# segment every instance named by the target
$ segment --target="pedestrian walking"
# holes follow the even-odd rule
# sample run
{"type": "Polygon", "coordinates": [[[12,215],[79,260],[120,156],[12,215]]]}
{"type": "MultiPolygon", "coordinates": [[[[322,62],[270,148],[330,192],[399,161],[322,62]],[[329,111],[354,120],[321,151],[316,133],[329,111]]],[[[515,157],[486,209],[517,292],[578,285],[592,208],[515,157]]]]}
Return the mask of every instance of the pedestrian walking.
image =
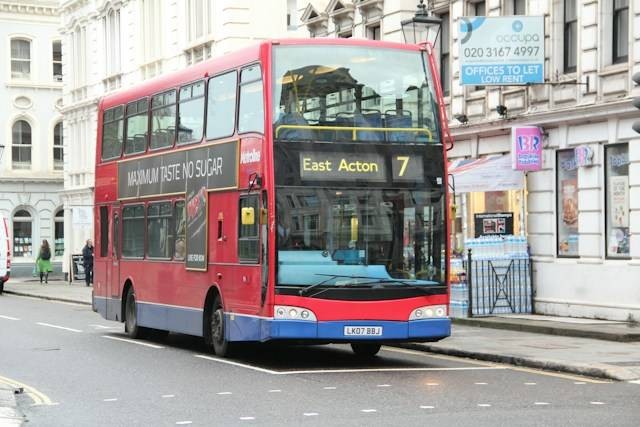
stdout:
{"type": "Polygon", "coordinates": [[[44,239],[38,253],[38,256],[36,260],[37,271],[39,271],[40,283],[43,283],[43,278],[46,285],[48,282],[48,274],[52,271],[51,260],[51,252],[48,241],[44,239]]]}
{"type": "Polygon", "coordinates": [[[90,286],[93,282],[93,274],[94,248],[91,239],[88,239],[82,251],[83,259],[83,264],[85,272],[85,280],[86,286],[90,286]]]}

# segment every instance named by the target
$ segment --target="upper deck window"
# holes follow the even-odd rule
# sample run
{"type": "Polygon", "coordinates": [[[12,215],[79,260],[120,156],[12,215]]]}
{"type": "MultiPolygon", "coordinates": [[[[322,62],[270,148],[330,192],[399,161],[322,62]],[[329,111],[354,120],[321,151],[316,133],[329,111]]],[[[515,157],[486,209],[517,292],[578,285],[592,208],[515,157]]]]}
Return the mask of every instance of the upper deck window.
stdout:
{"type": "Polygon", "coordinates": [[[124,119],[123,121],[124,109],[123,105],[104,111],[103,116],[103,127],[102,150],[101,156],[102,160],[108,160],[120,157],[122,151],[124,128],[124,119]]]}
{"type": "Polygon", "coordinates": [[[178,119],[178,144],[200,141],[202,139],[204,126],[205,94],[205,81],[199,81],[183,87],[180,90],[179,112],[178,119]]]}
{"type": "Polygon", "coordinates": [[[264,133],[264,110],[263,87],[260,66],[257,64],[246,68],[241,71],[239,116],[238,117],[238,133],[251,132],[264,133]]]}
{"type": "Polygon", "coordinates": [[[126,115],[126,137],[124,150],[125,154],[130,154],[144,152],[146,149],[148,133],[148,99],[143,99],[127,104],[126,115]]]}
{"type": "Polygon", "coordinates": [[[152,98],[151,127],[150,149],[155,149],[172,146],[174,142],[176,133],[176,90],[171,90],[161,94],[156,95],[152,98]]]}
{"type": "Polygon", "coordinates": [[[207,124],[207,139],[212,139],[230,136],[234,133],[235,125],[236,101],[237,85],[237,72],[233,71],[210,79],[208,89],[207,124]]]}
{"type": "Polygon", "coordinates": [[[412,51],[356,46],[279,46],[274,49],[274,80],[273,84],[274,102],[274,137],[280,140],[304,140],[353,142],[357,141],[411,143],[438,142],[435,98],[430,77],[426,73],[423,55],[417,51],[412,51]]]}

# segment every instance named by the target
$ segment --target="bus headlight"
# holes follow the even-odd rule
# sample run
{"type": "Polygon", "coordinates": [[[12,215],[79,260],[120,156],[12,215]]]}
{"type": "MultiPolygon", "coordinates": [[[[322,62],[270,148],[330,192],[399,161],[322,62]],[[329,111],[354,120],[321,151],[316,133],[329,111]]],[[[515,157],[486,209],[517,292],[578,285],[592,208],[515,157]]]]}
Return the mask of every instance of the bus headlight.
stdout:
{"type": "Polygon", "coordinates": [[[445,305],[436,305],[434,306],[428,306],[420,307],[412,311],[409,317],[409,320],[416,320],[434,318],[445,318],[447,313],[445,305]]]}
{"type": "Polygon", "coordinates": [[[299,307],[287,306],[276,305],[274,308],[274,318],[277,319],[296,320],[313,321],[317,321],[315,314],[311,310],[304,308],[299,307]]]}

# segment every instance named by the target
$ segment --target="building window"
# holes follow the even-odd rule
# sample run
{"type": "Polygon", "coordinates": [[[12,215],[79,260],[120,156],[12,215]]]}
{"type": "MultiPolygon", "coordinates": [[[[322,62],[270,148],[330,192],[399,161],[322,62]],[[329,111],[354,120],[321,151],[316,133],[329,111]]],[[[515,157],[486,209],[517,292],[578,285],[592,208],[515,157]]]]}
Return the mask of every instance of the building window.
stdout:
{"type": "Polygon", "coordinates": [[[237,73],[234,71],[213,78],[209,80],[208,91],[207,124],[207,139],[213,139],[232,135],[234,131],[235,125],[237,77],[237,73]]]}
{"type": "Polygon", "coordinates": [[[213,31],[213,2],[206,0],[186,0],[187,28],[188,42],[193,42],[211,35],[213,31]]]}
{"type": "Polygon", "coordinates": [[[126,117],[126,137],[124,150],[125,154],[130,154],[143,152],[146,150],[148,133],[148,101],[146,98],[127,104],[126,117]]]}
{"type": "Polygon", "coordinates": [[[103,161],[120,157],[122,152],[124,125],[123,114],[124,110],[123,106],[119,106],[105,111],[103,115],[103,124],[102,147],[101,157],[103,161]]]}
{"type": "Polygon", "coordinates": [[[202,139],[204,128],[205,106],[205,82],[203,80],[180,88],[179,96],[178,123],[178,143],[198,142],[202,139]]]}
{"type": "Polygon", "coordinates": [[[161,94],[157,95],[152,98],[151,125],[151,131],[150,148],[154,149],[172,146],[175,140],[176,128],[176,91],[172,90],[161,94]]]}
{"type": "Polygon", "coordinates": [[[352,30],[350,30],[346,32],[342,32],[338,34],[338,38],[351,38],[353,33],[352,30]]]}
{"type": "Polygon", "coordinates": [[[613,258],[628,258],[630,254],[630,231],[629,224],[630,220],[629,203],[630,194],[629,177],[629,156],[628,143],[605,146],[605,180],[606,202],[606,256],[613,258]]]}
{"type": "Polygon", "coordinates": [[[450,90],[451,75],[450,68],[450,22],[449,24],[450,15],[448,13],[440,15],[442,22],[440,45],[440,72],[441,84],[444,96],[450,96],[450,90]]]}
{"type": "Polygon", "coordinates": [[[147,253],[150,258],[156,258],[169,259],[173,256],[174,248],[173,235],[172,231],[173,227],[172,221],[173,217],[173,211],[171,202],[163,202],[161,203],[150,203],[148,207],[147,220],[147,253]]]}
{"type": "Polygon", "coordinates": [[[191,48],[185,51],[186,65],[188,66],[211,58],[213,50],[213,42],[207,42],[200,45],[191,48]]]}
{"type": "Polygon", "coordinates": [[[297,30],[297,24],[298,20],[297,15],[297,0],[287,0],[287,30],[297,30]]]}
{"type": "Polygon", "coordinates": [[[485,16],[486,14],[486,2],[484,1],[476,1],[471,4],[471,10],[473,14],[473,16],[485,16]]]}
{"type": "Polygon", "coordinates": [[[578,204],[578,170],[575,158],[574,149],[557,151],[557,170],[556,174],[557,204],[557,225],[558,243],[557,252],[558,256],[563,256],[576,257],[579,255],[578,248],[579,234],[578,236],[578,221],[579,217],[578,204]]]}
{"type": "Polygon", "coordinates": [[[512,14],[515,15],[526,15],[526,0],[512,0],[512,14]]]}
{"type": "Polygon", "coordinates": [[[13,257],[32,257],[32,218],[30,213],[25,210],[19,210],[14,214],[13,221],[13,257]]]}
{"type": "Polygon", "coordinates": [[[30,79],[31,75],[31,43],[29,40],[21,39],[11,39],[11,75],[12,79],[30,79]]]}
{"type": "Polygon", "coordinates": [[[564,72],[567,73],[575,72],[577,67],[577,13],[576,0],[564,0],[564,50],[563,48],[564,55],[564,72]]]}
{"type": "Polygon", "coordinates": [[[259,213],[258,204],[258,195],[247,196],[240,199],[240,217],[244,219],[245,213],[249,210],[253,210],[253,223],[244,225],[242,219],[239,223],[238,248],[240,260],[258,262],[258,228],[259,213]]]}
{"type": "Polygon", "coordinates": [[[143,51],[143,57],[146,62],[150,62],[161,58],[162,54],[162,10],[161,10],[163,2],[155,0],[140,0],[141,7],[143,51]]]}
{"type": "Polygon", "coordinates": [[[77,88],[81,87],[85,84],[86,80],[86,27],[77,27],[73,34],[72,55],[73,61],[74,87],[77,88]]]}
{"type": "Polygon", "coordinates": [[[54,170],[63,170],[63,125],[61,121],[55,125],[54,129],[53,152],[53,156],[54,170]]]}
{"type": "Polygon", "coordinates": [[[120,72],[121,66],[121,62],[120,31],[120,10],[110,10],[103,19],[103,29],[105,69],[106,76],[111,76],[120,72]]]}
{"type": "Polygon", "coordinates": [[[55,214],[54,219],[54,256],[58,257],[64,255],[64,211],[61,207],[55,214]]]}
{"type": "Polygon", "coordinates": [[[13,124],[12,131],[12,165],[14,169],[31,169],[32,141],[31,125],[23,120],[19,120],[13,124]]]}
{"type": "Polygon", "coordinates": [[[122,209],[123,227],[123,233],[122,256],[130,258],[143,258],[144,254],[145,228],[144,205],[138,205],[134,206],[127,206],[122,209]]]}
{"type": "Polygon", "coordinates": [[[240,133],[247,132],[253,132],[264,133],[264,106],[262,80],[261,69],[259,65],[253,65],[242,70],[240,78],[240,99],[238,123],[238,130],[240,133]]]}
{"type": "Polygon", "coordinates": [[[62,82],[62,44],[60,40],[52,42],[52,56],[53,76],[53,80],[57,82],[62,82]]]}
{"type": "Polygon", "coordinates": [[[380,22],[376,24],[367,26],[367,38],[371,40],[381,40],[381,29],[380,22]]]}
{"type": "Polygon", "coordinates": [[[612,59],[614,63],[628,62],[628,51],[629,9],[628,0],[613,0],[613,46],[612,44],[613,54],[612,59]]]}

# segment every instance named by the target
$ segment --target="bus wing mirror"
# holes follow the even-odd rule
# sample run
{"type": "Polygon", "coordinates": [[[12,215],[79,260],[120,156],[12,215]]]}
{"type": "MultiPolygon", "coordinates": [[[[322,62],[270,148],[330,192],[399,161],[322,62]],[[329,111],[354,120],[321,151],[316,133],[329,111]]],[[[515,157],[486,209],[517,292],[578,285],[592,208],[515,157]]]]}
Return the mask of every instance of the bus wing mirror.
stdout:
{"type": "Polygon", "coordinates": [[[253,207],[243,207],[241,211],[241,224],[244,225],[254,225],[255,223],[255,211],[253,207]]]}

